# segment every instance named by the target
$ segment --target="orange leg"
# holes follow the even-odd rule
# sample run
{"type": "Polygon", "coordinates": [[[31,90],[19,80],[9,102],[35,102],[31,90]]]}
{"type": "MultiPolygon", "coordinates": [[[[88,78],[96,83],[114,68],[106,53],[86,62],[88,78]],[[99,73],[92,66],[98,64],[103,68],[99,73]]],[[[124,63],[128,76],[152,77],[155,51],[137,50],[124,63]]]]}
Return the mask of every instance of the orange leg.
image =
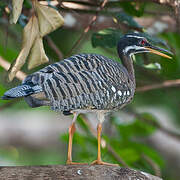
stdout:
{"type": "Polygon", "coordinates": [[[74,115],[73,122],[69,128],[69,139],[68,148],[68,152],[66,164],[68,165],[79,164],[83,164],[81,163],[72,162],[72,146],[73,136],[76,129],[75,126],[75,121],[77,117],[78,114],[74,113],[74,115]]]}
{"type": "Polygon", "coordinates": [[[114,164],[103,162],[101,159],[101,137],[102,125],[100,122],[97,127],[97,133],[98,147],[98,151],[97,160],[96,160],[91,163],[93,165],[97,164],[100,165],[105,165],[116,166],[120,166],[118,164],[114,164]]]}
{"type": "Polygon", "coordinates": [[[76,129],[75,127],[75,123],[71,123],[73,124],[69,127],[69,136],[68,151],[68,155],[66,164],[73,164],[72,161],[72,142],[74,133],[76,129]]]}

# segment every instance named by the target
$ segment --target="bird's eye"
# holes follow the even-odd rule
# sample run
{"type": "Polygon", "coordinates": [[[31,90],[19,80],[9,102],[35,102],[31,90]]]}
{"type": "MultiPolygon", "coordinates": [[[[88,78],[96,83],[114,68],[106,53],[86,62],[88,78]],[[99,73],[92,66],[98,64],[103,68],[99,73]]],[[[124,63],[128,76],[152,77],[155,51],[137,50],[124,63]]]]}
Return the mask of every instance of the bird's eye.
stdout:
{"type": "Polygon", "coordinates": [[[144,46],[145,45],[147,41],[144,39],[142,40],[141,40],[140,44],[144,46]]]}

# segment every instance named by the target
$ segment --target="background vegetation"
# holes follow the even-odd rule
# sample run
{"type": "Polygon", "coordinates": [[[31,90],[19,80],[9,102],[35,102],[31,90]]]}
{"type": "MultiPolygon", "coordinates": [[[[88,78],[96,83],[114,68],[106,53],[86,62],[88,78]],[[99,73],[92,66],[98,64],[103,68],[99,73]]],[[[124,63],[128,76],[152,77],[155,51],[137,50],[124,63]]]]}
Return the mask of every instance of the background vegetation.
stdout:
{"type": "MultiPolygon", "coordinates": [[[[156,175],[161,176],[165,179],[180,179],[180,174],[177,168],[180,168],[180,135],[179,131],[180,123],[180,95],[179,91],[180,81],[180,62],[179,58],[180,46],[180,4],[177,0],[167,1],[150,0],[146,1],[140,0],[135,1],[111,0],[107,1],[87,0],[71,1],[67,0],[55,1],[38,1],[60,12],[64,19],[65,24],[49,34],[43,35],[44,48],[50,64],[76,53],[96,53],[104,55],[120,62],[116,50],[116,45],[120,37],[125,33],[135,31],[141,33],[150,41],[155,44],[170,50],[174,53],[173,59],[169,60],[153,55],[146,54],[134,56],[134,66],[136,74],[137,90],[133,102],[121,111],[109,115],[108,120],[104,124],[102,148],[103,160],[114,163],[118,163],[122,166],[138,169],[156,175]]],[[[0,100],[0,120],[2,125],[1,130],[0,155],[0,165],[13,165],[64,164],[66,159],[66,150],[68,138],[68,134],[59,132],[58,142],[54,144],[47,140],[47,144],[45,146],[41,140],[46,132],[36,134],[41,137],[38,142],[34,136],[34,140],[29,140],[34,131],[29,131],[24,135],[24,131],[18,136],[18,132],[11,128],[16,125],[16,114],[21,113],[25,123],[21,130],[27,126],[34,128],[33,115],[31,120],[29,113],[30,109],[23,100],[15,100],[10,102],[0,100]],[[7,122],[9,122],[9,128],[3,131],[7,122]],[[11,134],[11,138],[8,140],[9,134],[11,134]]],[[[9,24],[10,14],[13,7],[10,1],[1,0],[0,5],[0,94],[1,96],[6,90],[19,84],[24,75],[21,74],[19,78],[15,78],[12,82],[8,82],[7,67],[7,62],[11,63],[16,60],[21,49],[22,33],[23,29],[30,19],[34,14],[33,3],[36,1],[25,0],[23,4],[23,9],[19,18],[17,24],[9,24]]],[[[73,159],[76,161],[91,163],[96,157],[97,149],[96,133],[94,116],[81,115],[78,119],[77,123],[79,131],[75,133],[73,150],[73,159]]],[[[29,70],[30,59],[26,58],[28,63],[25,63],[21,70],[24,74],[29,74],[47,65],[46,63],[29,70]]],[[[47,114],[50,108],[44,107],[31,110],[39,118],[39,114],[47,114]]],[[[53,127],[51,130],[47,129],[47,133],[57,126],[54,119],[54,114],[50,112],[50,122],[53,127]]],[[[64,123],[65,117],[61,116],[58,126],[64,123]]],[[[64,132],[68,129],[68,125],[64,124],[64,132]]],[[[32,52],[26,56],[30,57],[32,52]]]]}

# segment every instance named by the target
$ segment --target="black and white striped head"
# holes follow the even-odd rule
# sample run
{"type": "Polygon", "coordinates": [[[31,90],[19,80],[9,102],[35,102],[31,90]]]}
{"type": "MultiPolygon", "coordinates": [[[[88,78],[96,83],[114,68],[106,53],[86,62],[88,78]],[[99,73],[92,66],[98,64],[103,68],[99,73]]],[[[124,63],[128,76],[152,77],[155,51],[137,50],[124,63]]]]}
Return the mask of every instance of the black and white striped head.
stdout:
{"type": "Polygon", "coordinates": [[[131,56],[135,54],[140,53],[148,52],[156,54],[164,57],[172,59],[170,58],[173,58],[163,53],[173,54],[172,53],[162,48],[157,47],[150,44],[146,38],[137,33],[130,33],[132,34],[127,34],[123,36],[120,40],[118,44],[118,52],[120,57],[125,56],[131,56]]]}

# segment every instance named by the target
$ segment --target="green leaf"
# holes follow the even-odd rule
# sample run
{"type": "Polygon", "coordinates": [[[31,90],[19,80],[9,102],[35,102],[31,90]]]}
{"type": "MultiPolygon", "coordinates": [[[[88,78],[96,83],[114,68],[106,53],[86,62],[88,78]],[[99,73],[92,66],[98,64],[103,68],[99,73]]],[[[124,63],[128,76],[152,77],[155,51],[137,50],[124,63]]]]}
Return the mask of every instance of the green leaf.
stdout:
{"type": "Polygon", "coordinates": [[[137,56],[133,55],[132,58],[135,63],[139,66],[146,68],[144,69],[157,70],[161,70],[161,64],[160,64],[156,62],[154,63],[144,64],[144,60],[143,60],[142,56],[137,56]]]}
{"type": "Polygon", "coordinates": [[[82,129],[83,129],[87,132],[89,133],[89,129],[86,124],[83,120],[81,116],[78,116],[77,119],[78,124],[80,125],[82,129]]]}
{"type": "Polygon", "coordinates": [[[128,2],[121,2],[119,3],[120,5],[124,10],[124,11],[133,16],[135,16],[139,17],[143,15],[145,6],[146,3],[128,2]]]}
{"type": "Polygon", "coordinates": [[[64,133],[64,134],[60,136],[60,140],[65,141],[63,142],[68,142],[68,133],[64,133]]]}
{"type": "Polygon", "coordinates": [[[136,129],[137,134],[142,135],[142,136],[145,135],[149,135],[153,133],[156,129],[154,126],[147,123],[146,122],[146,121],[150,122],[155,123],[157,122],[156,118],[151,114],[149,113],[141,113],[140,115],[142,119],[143,117],[144,121],[142,121],[137,118],[136,117],[135,124],[136,128],[138,128],[138,130],[136,129]]]}
{"type": "MultiPolygon", "coordinates": [[[[99,46],[101,47],[108,48],[112,48],[116,47],[118,42],[123,35],[121,31],[117,29],[109,28],[102,30],[96,33],[93,33],[91,39],[92,46],[94,47],[94,48],[99,46]]],[[[166,42],[162,39],[152,36],[148,35],[150,34],[138,32],[138,34],[145,38],[151,43],[157,45],[161,45],[167,47],[169,50],[169,47],[166,42]]],[[[132,33],[132,31],[129,31],[129,33],[132,33]]],[[[156,67],[153,68],[157,68],[157,65],[156,67]]],[[[136,26],[135,23],[134,25],[136,26]]]]}
{"type": "Polygon", "coordinates": [[[24,0],[24,4],[23,4],[25,8],[30,9],[32,8],[32,5],[30,1],[26,0],[24,0]]]}
{"type": "Polygon", "coordinates": [[[75,132],[73,138],[73,143],[76,144],[81,145],[79,146],[84,147],[86,145],[86,141],[85,136],[84,136],[77,132],[75,132]]]}
{"type": "Polygon", "coordinates": [[[164,165],[164,161],[163,161],[161,156],[153,149],[142,143],[134,142],[130,139],[128,140],[124,139],[114,139],[114,138],[110,140],[110,143],[113,148],[125,162],[131,166],[134,166],[134,163],[139,164],[137,163],[142,163],[140,162],[145,160],[142,157],[143,154],[147,156],[151,159],[161,167],[164,165]]]}
{"type": "Polygon", "coordinates": [[[119,150],[119,154],[122,159],[126,161],[126,163],[131,164],[139,160],[140,158],[140,154],[136,151],[137,150],[132,148],[128,147],[130,148],[124,148],[119,150]]]}
{"type": "Polygon", "coordinates": [[[123,12],[118,12],[120,13],[115,13],[114,16],[118,22],[127,24],[129,26],[135,28],[142,29],[143,27],[138,24],[133,18],[133,17],[123,12]]]}
{"type": "Polygon", "coordinates": [[[158,63],[149,63],[151,64],[143,65],[143,67],[147,69],[160,70],[161,69],[161,65],[158,63]]]}
{"type": "Polygon", "coordinates": [[[1,156],[4,160],[7,159],[5,160],[9,159],[10,161],[14,161],[18,159],[19,157],[19,152],[17,148],[13,146],[5,146],[7,147],[0,148],[0,152],[1,156]]]}
{"type": "Polygon", "coordinates": [[[122,32],[121,31],[116,29],[109,28],[107,29],[102,30],[97,33],[93,33],[91,40],[92,44],[93,47],[97,47],[98,46],[108,48],[112,48],[116,47],[118,42],[122,36],[122,32]]]}
{"type": "MultiPolygon", "coordinates": [[[[0,95],[3,95],[5,92],[6,91],[8,90],[1,84],[0,85],[0,95]]],[[[5,101],[4,100],[1,104],[1,106],[3,102],[3,104],[7,102],[5,101]]]]}
{"type": "Polygon", "coordinates": [[[158,152],[157,152],[153,149],[149,147],[144,145],[140,145],[140,147],[139,145],[141,153],[146,155],[161,167],[165,166],[164,165],[164,162],[162,158],[158,152]]]}
{"type": "Polygon", "coordinates": [[[4,2],[0,2],[0,17],[4,16],[3,15],[4,9],[5,8],[7,4],[4,2]]]}
{"type": "Polygon", "coordinates": [[[132,55],[132,59],[135,63],[136,64],[139,66],[144,66],[144,61],[142,56],[138,56],[132,55]]]}
{"type": "MultiPolygon", "coordinates": [[[[127,139],[133,136],[147,136],[151,134],[155,131],[156,128],[153,126],[136,118],[132,123],[126,124],[117,124],[117,121],[119,121],[115,119],[114,121],[120,136],[125,139],[127,139]]],[[[156,122],[156,120],[154,116],[148,113],[145,113],[141,114],[141,117],[146,120],[148,121],[155,122],[156,122]]]]}
{"type": "Polygon", "coordinates": [[[15,48],[8,47],[4,47],[3,43],[2,45],[1,43],[3,42],[0,42],[0,56],[2,56],[2,57],[10,62],[14,60],[12,59],[15,59],[16,56],[17,58],[18,52],[15,48]]]}

